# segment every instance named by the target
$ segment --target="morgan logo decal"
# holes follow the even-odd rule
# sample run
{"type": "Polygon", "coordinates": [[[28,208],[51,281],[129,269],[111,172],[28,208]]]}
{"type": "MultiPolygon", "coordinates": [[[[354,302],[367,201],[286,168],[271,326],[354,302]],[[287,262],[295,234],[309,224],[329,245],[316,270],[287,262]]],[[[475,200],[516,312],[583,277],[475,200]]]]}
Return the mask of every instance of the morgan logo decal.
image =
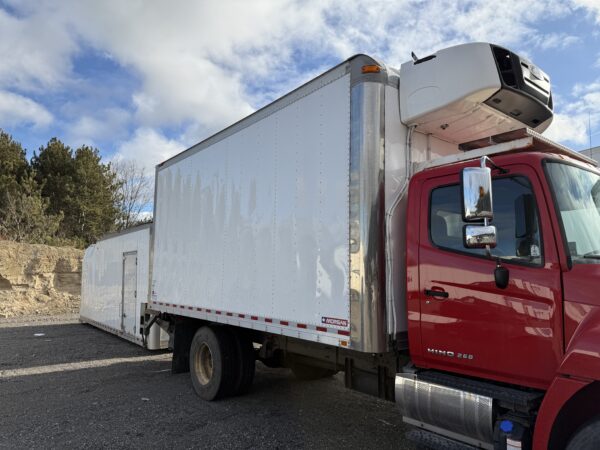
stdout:
{"type": "Polygon", "coordinates": [[[344,319],[333,318],[327,317],[322,317],[321,321],[323,325],[324,324],[343,327],[347,327],[348,325],[348,321],[344,319]]]}

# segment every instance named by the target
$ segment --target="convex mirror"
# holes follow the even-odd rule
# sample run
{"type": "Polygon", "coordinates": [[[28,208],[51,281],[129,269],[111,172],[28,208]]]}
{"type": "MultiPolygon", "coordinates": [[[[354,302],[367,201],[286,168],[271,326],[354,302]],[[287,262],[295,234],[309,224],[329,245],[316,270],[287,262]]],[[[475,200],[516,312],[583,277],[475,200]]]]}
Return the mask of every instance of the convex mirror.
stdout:
{"type": "Polygon", "coordinates": [[[493,219],[493,211],[491,181],[491,170],[487,168],[469,167],[462,170],[462,187],[463,219],[467,222],[480,221],[484,219],[493,219]]]}
{"type": "Polygon", "coordinates": [[[485,248],[487,247],[494,248],[497,242],[496,233],[496,226],[487,225],[465,225],[463,230],[464,242],[464,246],[467,248],[485,248]]]}

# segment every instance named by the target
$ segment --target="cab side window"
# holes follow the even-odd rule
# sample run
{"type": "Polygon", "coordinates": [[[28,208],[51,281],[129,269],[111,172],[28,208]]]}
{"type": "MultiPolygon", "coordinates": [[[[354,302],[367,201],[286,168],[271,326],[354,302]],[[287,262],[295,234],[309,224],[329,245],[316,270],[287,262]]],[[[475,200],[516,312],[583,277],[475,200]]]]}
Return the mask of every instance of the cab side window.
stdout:
{"type": "MultiPolygon", "coordinates": [[[[510,261],[538,265],[542,265],[541,243],[537,208],[533,191],[529,182],[525,177],[518,176],[495,179],[492,183],[494,208],[494,218],[491,224],[496,226],[497,232],[497,246],[492,251],[492,255],[510,261]]],[[[430,201],[430,235],[432,243],[440,248],[482,256],[486,254],[485,249],[469,249],[464,247],[463,240],[463,226],[467,224],[462,219],[460,186],[458,184],[432,189],[430,201]]]]}

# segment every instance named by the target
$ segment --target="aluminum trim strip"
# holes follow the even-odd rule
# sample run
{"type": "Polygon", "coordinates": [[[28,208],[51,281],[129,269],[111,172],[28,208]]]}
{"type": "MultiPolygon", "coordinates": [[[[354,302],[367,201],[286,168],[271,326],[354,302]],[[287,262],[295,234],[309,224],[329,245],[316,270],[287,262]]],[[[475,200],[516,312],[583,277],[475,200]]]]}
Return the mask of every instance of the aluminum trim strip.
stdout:
{"type": "Polygon", "coordinates": [[[385,84],[377,82],[364,82],[351,87],[351,128],[349,194],[350,258],[350,277],[349,281],[351,333],[351,349],[363,352],[379,353],[387,351],[385,311],[385,273],[381,273],[385,266],[384,169],[384,112],[385,84]]]}

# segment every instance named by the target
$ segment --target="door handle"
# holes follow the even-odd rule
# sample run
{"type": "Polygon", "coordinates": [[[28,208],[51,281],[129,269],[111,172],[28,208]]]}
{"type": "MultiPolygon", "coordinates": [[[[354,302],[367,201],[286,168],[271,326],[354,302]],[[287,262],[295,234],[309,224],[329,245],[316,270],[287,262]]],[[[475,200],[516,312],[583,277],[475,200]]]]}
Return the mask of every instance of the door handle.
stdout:
{"type": "Polygon", "coordinates": [[[432,290],[426,289],[425,291],[425,295],[428,296],[444,298],[448,298],[449,296],[448,292],[447,292],[443,290],[432,290]]]}

